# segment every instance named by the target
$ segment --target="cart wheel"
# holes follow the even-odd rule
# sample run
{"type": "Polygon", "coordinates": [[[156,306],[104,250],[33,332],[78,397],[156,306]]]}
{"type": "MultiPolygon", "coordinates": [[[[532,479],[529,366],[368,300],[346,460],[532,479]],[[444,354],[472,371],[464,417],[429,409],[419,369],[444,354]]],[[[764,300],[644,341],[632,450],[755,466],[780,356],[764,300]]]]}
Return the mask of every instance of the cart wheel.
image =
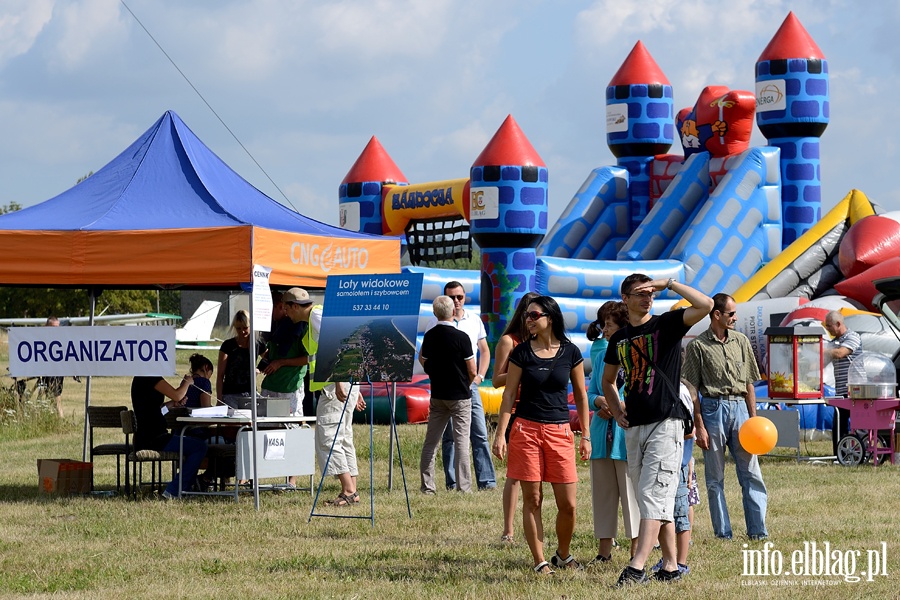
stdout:
{"type": "Polygon", "coordinates": [[[844,466],[857,466],[862,463],[867,454],[866,449],[862,442],[855,435],[847,435],[840,440],[837,449],[837,457],[840,464],[844,466]]]}
{"type": "MultiPolygon", "coordinates": [[[[869,445],[867,438],[865,442],[866,452],[865,462],[872,460],[875,464],[880,465],[884,463],[890,455],[886,452],[876,455],[871,447],[869,445]],[[875,462],[876,456],[877,458],[877,462],[875,462]]],[[[876,448],[879,450],[886,450],[890,445],[889,441],[886,440],[880,435],[876,437],[876,448]]]]}

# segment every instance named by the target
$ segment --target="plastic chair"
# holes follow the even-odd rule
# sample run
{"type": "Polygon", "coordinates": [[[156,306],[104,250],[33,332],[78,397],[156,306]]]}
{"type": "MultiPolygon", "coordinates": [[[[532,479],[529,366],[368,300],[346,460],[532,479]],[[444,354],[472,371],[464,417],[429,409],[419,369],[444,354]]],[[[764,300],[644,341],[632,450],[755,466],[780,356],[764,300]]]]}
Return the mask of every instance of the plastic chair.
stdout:
{"type": "MultiPolygon", "coordinates": [[[[126,493],[131,493],[132,497],[136,500],[143,484],[142,475],[143,464],[149,462],[151,466],[151,490],[158,486],[160,494],[163,488],[162,473],[162,464],[168,461],[171,465],[173,479],[176,471],[176,465],[180,458],[178,452],[167,452],[144,449],[130,452],[126,457],[126,493]],[[130,487],[129,482],[128,466],[131,462],[131,481],[134,485],[130,487]],[[157,480],[157,465],[159,469],[159,480],[157,480]]],[[[137,423],[133,410],[125,410],[120,413],[122,429],[126,436],[133,436],[137,430],[137,423]]]]}
{"type": "MultiPolygon", "coordinates": [[[[128,455],[132,450],[127,434],[124,443],[109,443],[94,445],[94,430],[99,428],[106,429],[114,429],[122,431],[120,412],[129,410],[124,406],[107,407],[97,406],[88,406],[88,414],[90,445],[90,460],[93,464],[95,456],[116,456],[116,492],[121,489],[121,458],[128,455]]],[[[93,474],[92,470],[91,490],[94,490],[93,474]]]]}

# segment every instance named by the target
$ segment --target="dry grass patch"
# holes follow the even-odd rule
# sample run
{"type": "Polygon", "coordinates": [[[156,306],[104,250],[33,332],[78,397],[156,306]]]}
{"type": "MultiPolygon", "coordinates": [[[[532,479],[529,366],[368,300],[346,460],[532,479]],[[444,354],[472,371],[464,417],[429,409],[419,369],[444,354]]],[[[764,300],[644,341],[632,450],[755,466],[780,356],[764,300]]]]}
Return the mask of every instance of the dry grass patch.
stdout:
{"type": "MultiPolygon", "coordinates": [[[[763,472],[769,491],[768,524],[772,546],[790,560],[790,554],[812,540],[843,550],[872,550],[887,542],[887,578],[831,586],[802,584],[805,580],[840,581],[832,577],[742,577],[744,550],[763,549],[763,543],[745,541],[739,488],[731,464],[726,471],[726,493],[736,540],[729,542],[713,539],[705,497],[696,512],[695,541],[689,560],[692,573],[674,587],[654,584],[618,593],[608,590],[627,560],[627,550],[615,550],[613,564],[579,573],[560,572],[550,579],[534,576],[519,522],[514,547],[500,547],[501,490],[464,495],[442,492],[430,498],[418,493],[418,463],[425,426],[400,426],[399,431],[413,518],[408,517],[399,466],[395,466],[394,491],[387,490],[388,428],[375,427],[375,525],[366,520],[315,518],[307,524],[313,499],[303,492],[262,495],[259,513],[248,494],[237,503],[224,499],[196,499],[168,503],[151,499],[135,502],[119,497],[48,498],[38,495],[35,462],[38,457],[81,457],[83,386],[66,381],[65,405],[72,414],[58,429],[44,435],[16,436],[0,430],[0,451],[4,457],[0,485],[0,598],[63,596],[70,598],[249,597],[308,598],[595,598],[615,594],[630,598],[670,598],[673,594],[702,598],[895,598],[899,565],[897,510],[900,493],[900,466],[848,468],[797,462],[791,459],[763,459],[763,472]],[[768,584],[762,587],[745,585],[751,580],[768,584]]],[[[591,524],[588,466],[580,465],[579,510],[573,553],[585,563],[597,552],[591,524]]],[[[365,516],[369,510],[369,428],[356,425],[356,439],[360,462],[361,505],[348,509],[318,509],[365,516]]],[[[105,405],[128,404],[128,378],[94,378],[94,402],[105,405]]],[[[95,465],[98,487],[110,489],[115,483],[115,459],[103,457],[95,465]]],[[[548,487],[545,508],[547,556],[554,551],[552,496],[548,487]]],[[[830,442],[809,443],[811,454],[828,452],[830,442]]],[[[333,497],[338,487],[328,480],[322,499],[333,497]]],[[[104,441],[116,438],[115,432],[102,432],[104,441]]],[[[702,458],[696,453],[702,486],[702,458]]]]}

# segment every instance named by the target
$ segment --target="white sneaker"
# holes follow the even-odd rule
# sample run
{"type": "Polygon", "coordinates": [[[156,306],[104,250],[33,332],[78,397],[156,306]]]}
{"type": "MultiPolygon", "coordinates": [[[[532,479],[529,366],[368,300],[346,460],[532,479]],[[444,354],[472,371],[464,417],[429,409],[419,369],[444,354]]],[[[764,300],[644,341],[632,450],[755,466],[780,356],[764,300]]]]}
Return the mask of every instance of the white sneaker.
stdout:
{"type": "Polygon", "coordinates": [[[177,497],[166,490],[165,489],[162,493],[162,498],[167,501],[177,499],[177,497]]]}

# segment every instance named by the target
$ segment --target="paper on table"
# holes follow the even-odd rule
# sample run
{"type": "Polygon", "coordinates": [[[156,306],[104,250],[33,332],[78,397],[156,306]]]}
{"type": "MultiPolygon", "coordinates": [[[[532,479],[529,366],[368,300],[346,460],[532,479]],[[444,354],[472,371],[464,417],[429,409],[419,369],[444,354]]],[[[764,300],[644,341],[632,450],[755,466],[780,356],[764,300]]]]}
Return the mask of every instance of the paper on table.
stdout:
{"type": "Polygon", "coordinates": [[[217,406],[191,409],[190,413],[192,417],[223,417],[228,416],[228,410],[230,408],[226,405],[219,405],[217,406]]]}

